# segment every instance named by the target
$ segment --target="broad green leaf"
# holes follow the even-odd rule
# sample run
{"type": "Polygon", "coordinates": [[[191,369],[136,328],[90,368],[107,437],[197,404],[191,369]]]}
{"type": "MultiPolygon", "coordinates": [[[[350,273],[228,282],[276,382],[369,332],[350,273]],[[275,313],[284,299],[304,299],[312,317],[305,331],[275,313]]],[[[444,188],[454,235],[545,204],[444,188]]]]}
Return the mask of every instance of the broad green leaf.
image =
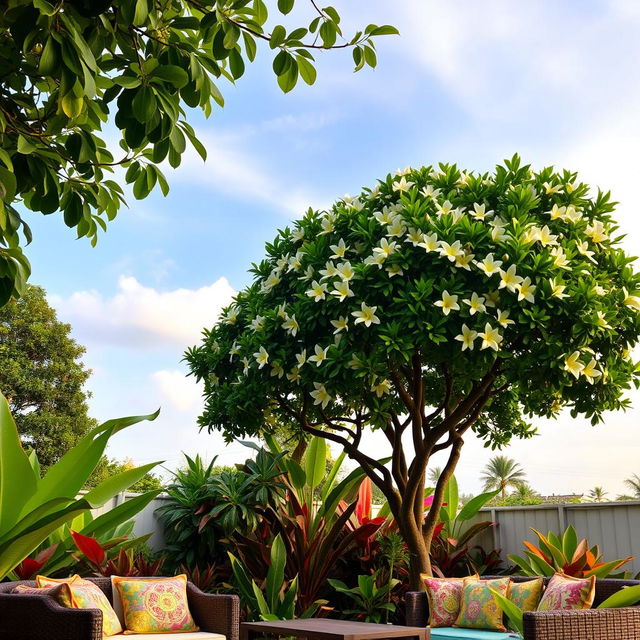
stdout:
{"type": "Polygon", "coordinates": [[[53,37],[49,37],[46,42],[41,55],[38,70],[41,75],[51,75],[55,69],[59,59],[58,50],[58,45],[53,37]]]}
{"type": "Polygon", "coordinates": [[[633,606],[640,601],[640,585],[636,585],[632,586],[627,586],[622,588],[610,596],[597,606],[597,608],[617,608],[633,606]]]}
{"type": "Polygon", "coordinates": [[[294,6],[295,0],[278,0],[277,4],[278,8],[281,13],[286,15],[292,10],[294,6]]]}
{"type": "Polygon", "coordinates": [[[68,118],[73,119],[77,117],[82,113],[84,106],[84,101],[83,97],[77,97],[72,93],[68,93],[60,98],[60,104],[63,112],[68,118]]]}
{"type": "Polygon", "coordinates": [[[311,439],[305,455],[305,471],[308,484],[313,487],[318,486],[322,481],[325,475],[326,471],[327,447],[325,438],[315,436],[311,439]]]}
{"type": "Polygon", "coordinates": [[[286,561],[286,551],[284,543],[280,534],[278,534],[273,541],[270,554],[270,565],[267,574],[265,586],[266,597],[271,610],[274,611],[278,602],[280,593],[284,582],[284,573],[286,561]]]}
{"type": "Polygon", "coordinates": [[[453,522],[457,516],[459,497],[457,481],[455,475],[452,475],[446,485],[444,492],[444,502],[447,505],[442,508],[447,514],[449,521],[453,522]]]}
{"type": "Polygon", "coordinates": [[[465,521],[473,518],[484,505],[500,492],[499,490],[483,493],[469,500],[462,508],[460,512],[457,516],[457,519],[461,521],[465,521]]]}
{"type": "Polygon", "coordinates": [[[524,634],[523,621],[523,610],[521,609],[506,597],[494,589],[491,588],[490,590],[497,604],[502,610],[508,618],[516,631],[517,631],[522,635],[524,634]]]}
{"type": "Polygon", "coordinates": [[[297,62],[300,75],[305,83],[309,85],[313,85],[316,79],[317,73],[315,68],[311,62],[302,56],[296,56],[296,60],[297,62]]]}
{"type": "Polygon", "coordinates": [[[153,78],[157,78],[170,83],[177,88],[182,88],[188,83],[189,77],[186,71],[179,67],[174,65],[163,65],[156,68],[152,75],[153,78]]]}
{"type": "Polygon", "coordinates": [[[286,30],[282,25],[278,25],[273,28],[271,36],[269,43],[270,48],[274,49],[280,46],[285,40],[286,36],[286,30]]]}
{"type": "Polygon", "coordinates": [[[569,525],[566,529],[562,537],[562,550],[565,557],[570,561],[573,557],[577,547],[578,541],[577,534],[573,526],[569,525]]]}
{"type": "Polygon", "coordinates": [[[103,505],[115,495],[124,491],[146,475],[152,469],[164,461],[159,461],[135,468],[126,470],[108,478],[85,494],[84,498],[95,508],[103,505]]]}
{"type": "Polygon", "coordinates": [[[291,482],[294,487],[299,490],[303,489],[307,480],[307,476],[303,468],[294,459],[284,459],[283,463],[286,468],[288,474],[291,482]]]}
{"type": "Polygon", "coordinates": [[[331,469],[322,487],[321,496],[321,500],[324,501],[329,493],[334,487],[335,480],[342,466],[344,460],[346,456],[346,452],[341,452],[332,465],[331,469]]]}
{"type": "Polygon", "coordinates": [[[24,503],[36,492],[37,480],[26,453],[22,448],[19,436],[6,398],[0,393],[0,534],[11,530],[16,523],[24,503]]]}

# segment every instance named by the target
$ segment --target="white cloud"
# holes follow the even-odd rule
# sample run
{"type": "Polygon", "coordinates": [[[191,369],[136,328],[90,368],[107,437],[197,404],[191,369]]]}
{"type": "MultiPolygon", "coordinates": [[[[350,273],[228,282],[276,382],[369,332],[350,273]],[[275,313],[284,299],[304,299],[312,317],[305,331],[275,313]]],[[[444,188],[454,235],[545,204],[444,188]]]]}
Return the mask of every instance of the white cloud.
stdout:
{"type": "Polygon", "coordinates": [[[235,292],[226,279],[222,277],[210,285],[195,289],[182,288],[164,292],[142,285],[136,278],[121,276],[118,281],[118,291],[113,297],[106,297],[94,290],[76,292],[67,298],[51,296],[50,300],[64,319],[72,324],[75,333],[83,343],[98,342],[121,346],[137,348],[164,346],[178,346],[183,347],[198,341],[203,328],[214,324],[223,306],[229,303],[235,292]]]}
{"type": "Polygon", "coordinates": [[[184,372],[177,370],[161,370],[153,373],[151,377],[162,397],[168,401],[176,410],[183,412],[197,412],[202,404],[202,385],[197,382],[193,377],[187,377],[184,372]]]}

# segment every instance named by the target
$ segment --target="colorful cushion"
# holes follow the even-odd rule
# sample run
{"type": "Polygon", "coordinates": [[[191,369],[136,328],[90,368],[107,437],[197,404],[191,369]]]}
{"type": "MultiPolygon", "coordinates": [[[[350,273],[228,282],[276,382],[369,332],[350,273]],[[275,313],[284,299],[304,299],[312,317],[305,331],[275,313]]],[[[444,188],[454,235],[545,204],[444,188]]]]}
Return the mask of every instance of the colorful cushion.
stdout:
{"type": "Polygon", "coordinates": [[[69,587],[66,583],[43,587],[32,587],[25,585],[17,585],[11,592],[15,594],[40,595],[45,595],[53,597],[62,604],[63,600],[70,601],[69,587]]]}
{"type": "Polygon", "coordinates": [[[544,583],[542,577],[520,582],[516,582],[512,581],[510,586],[508,598],[517,606],[524,611],[536,611],[542,595],[544,583]]]}
{"type": "Polygon", "coordinates": [[[464,579],[478,579],[478,575],[465,578],[434,578],[422,573],[421,577],[425,585],[429,604],[429,626],[434,628],[441,627],[449,627],[453,625],[457,618],[461,604],[461,596],[464,579]]]}
{"type": "Polygon", "coordinates": [[[505,632],[506,628],[503,623],[503,612],[496,602],[491,589],[495,590],[506,597],[509,590],[510,578],[506,578],[486,580],[464,579],[461,597],[461,608],[453,626],[474,629],[480,629],[505,632]]]}
{"type": "Polygon", "coordinates": [[[126,628],[125,633],[153,633],[199,631],[189,611],[186,588],[187,582],[186,574],[171,578],[133,579],[122,577],[113,577],[112,582],[116,587],[122,600],[126,628]]]}
{"type": "MultiPolygon", "coordinates": [[[[180,640],[226,640],[225,636],[221,634],[205,632],[182,632],[173,634],[171,633],[156,634],[136,634],[135,640],[158,640],[159,635],[165,640],[173,639],[180,640]]],[[[123,634],[112,637],[112,640],[116,640],[119,638],[125,638],[126,634],[123,634]]],[[[494,640],[500,640],[500,638],[495,638],[494,640]]]]}
{"type": "Polygon", "coordinates": [[[37,575],[35,580],[36,582],[36,587],[40,588],[47,587],[55,586],[61,584],[70,584],[77,581],[82,579],[78,574],[74,574],[73,576],[66,578],[57,579],[48,577],[47,576],[37,575]]]}
{"type": "Polygon", "coordinates": [[[561,573],[556,573],[550,580],[537,608],[537,611],[587,609],[591,607],[595,596],[595,575],[588,578],[577,578],[565,575],[561,573]]]}
{"type": "Polygon", "coordinates": [[[103,615],[103,634],[105,638],[123,632],[122,626],[106,595],[97,585],[74,574],[71,578],[58,580],[40,576],[36,576],[36,584],[44,586],[50,585],[67,584],[69,592],[62,592],[59,601],[65,607],[78,609],[99,609],[103,615]]]}

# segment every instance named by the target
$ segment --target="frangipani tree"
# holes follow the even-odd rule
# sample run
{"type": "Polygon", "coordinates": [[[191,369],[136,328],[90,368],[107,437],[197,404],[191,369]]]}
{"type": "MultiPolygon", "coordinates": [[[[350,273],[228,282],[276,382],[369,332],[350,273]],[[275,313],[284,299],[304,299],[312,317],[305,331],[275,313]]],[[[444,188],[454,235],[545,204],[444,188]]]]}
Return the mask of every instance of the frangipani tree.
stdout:
{"type": "Polygon", "coordinates": [[[283,229],[267,247],[267,257],[252,269],[255,281],[238,295],[200,345],[186,354],[192,373],[205,384],[206,406],[199,422],[203,428],[222,430],[228,440],[267,433],[277,421],[294,421],[302,431],[339,443],[383,492],[411,553],[411,583],[417,588],[420,572],[430,572],[428,551],[446,485],[458,461],[465,434],[471,429],[493,449],[507,444],[512,437],[529,437],[535,432],[526,419],[535,416],[553,417],[564,407],[600,423],[604,411],[627,408],[623,392],[638,381],[638,369],[629,356],[640,335],[640,276],[631,268],[632,259],[619,248],[609,193],[594,194],[570,172],[547,168],[536,174],[516,156],[490,174],[477,175],[450,165],[397,171],[357,197],[340,198],[328,212],[310,211],[290,228],[283,229]],[[448,459],[436,484],[432,507],[424,514],[425,472],[432,454],[448,450],[448,459]],[[382,432],[390,444],[392,459],[387,465],[361,450],[367,427],[382,432]]]}

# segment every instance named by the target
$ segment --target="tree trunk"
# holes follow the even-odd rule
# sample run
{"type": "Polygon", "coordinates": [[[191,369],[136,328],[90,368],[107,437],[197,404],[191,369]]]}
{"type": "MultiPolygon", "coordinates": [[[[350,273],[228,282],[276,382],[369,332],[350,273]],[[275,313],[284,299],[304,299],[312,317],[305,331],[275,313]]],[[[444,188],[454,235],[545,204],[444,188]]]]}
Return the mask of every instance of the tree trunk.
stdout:
{"type": "Polygon", "coordinates": [[[410,590],[415,591],[423,590],[423,583],[420,576],[423,574],[431,575],[431,564],[428,549],[422,531],[422,522],[418,524],[412,516],[407,521],[403,521],[399,514],[395,518],[402,536],[407,546],[409,554],[409,586],[410,590]]]}

